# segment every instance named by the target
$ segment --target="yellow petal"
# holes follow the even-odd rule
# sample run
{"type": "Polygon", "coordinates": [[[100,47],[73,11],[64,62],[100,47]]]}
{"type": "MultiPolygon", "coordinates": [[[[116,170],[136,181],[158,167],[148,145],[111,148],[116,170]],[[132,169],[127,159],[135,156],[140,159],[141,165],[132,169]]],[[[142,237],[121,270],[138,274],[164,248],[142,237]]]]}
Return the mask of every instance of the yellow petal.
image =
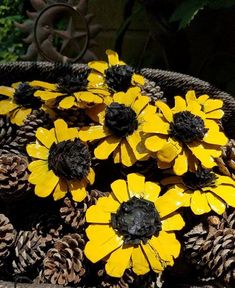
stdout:
{"type": "Polygon", "coordinates": [[[53,99],[55,99],[60,96],[64,96],[66,94],[57,92],[45,91],[39,91],[39,90],[35,92],[34,95],[34,96],[39,97],[43,100],[45,101],[53,99]]]}
{"type": "Polygon", "coordinates": [[[138,74],[136,74],[134,73],[132,77],[132,84],[135,84],[144,85],[145,81],[143,76],[138,74]]]}
{"type": "Polygon", "coordinates": [[[0,103],[0,113],[1,115],[5,115],[9,113],[11,111],[17,108],[18,106],[18,105],[14,103],[9,99],[9,100],[7,99],[5,100],[1,100],[0,103]]]}
{"type": "Polygon", "coordinates": [[[12,98],[15,92],[15,89],[11,87],[4,86],[0,86],[0,95],[2,95],[6,96],[10,98],[12,98]]]}
{"type": "Polygon", "coordinates": [[[38,183],[42,182],[42,179],[44,179],[44,177],[48,172],[48,163],[46,161],[40,160],[36,160],[38,161],[33,161],[30,166],[30,168],[32,172],[29,176],[28,179],[29,182],[35,185],[38,183]]]}
{"type": "Polygon", "coordinates": [[[158,133],[166,135],[170,134],[169,133],[170,127],[169,123],[164,121],[159,115],[155,114],[153,115],[146,115],[145,118],[146,123],[143,123],[143,131],[149,133],[158,133]]]}
{"type": "MultiPolygon", "coordinates": [[[[138,131],[134,131],[132,135],[130,135],[127,137],[127,141],[131,148],[134,154],[136,159],[139,160],[143,159],[143,158],[149,154],[147,150],[144,145],[144,140],[141,136],[139,131],[137,130],[138,131]]],[[[134,165],[134,162],[133,163],[134,165]]]]}
{"type": "Polygon", "coordinates": [[[71,192],[72,196],[72,197],[74,201],[79,202],[83,201],[87,195],[86,188],[86,184],[84,180],[79,181],[75,180],[71,181],[69,183],[70,194],[71,192]]]}
{"type": "Polygon", "coordinates": [[[110,133],[107,128],[103,127],[105,126],[98,125],[96,126],[84,127],[78,131],[78,135],[81,140],[87,142],[87,141],[91,141],[104,138],[111,134],[110,133]]]}
{"type": "Polygon", "coordinates": [[[188,143],[187,145],[192,152],[196,157],[196,158],[200,160],[202,164],[205,168],[212,168],[217,165],[216,164],[214,161],[213,157],[211,155],[208,150],[205,149],[202,144],[198,143],[194,142],[196,143],[188,143]]]}
{"type": "Polygon", "coordinates": [[[106,263],[105,268],[107,274],[112,277],[122,277],[126,269],[130,267],[130,259],[132,254],[133,248],[133,246],[129,247],[121,247],[114,251],[110,256],[106,263]]]}
{"type": "Polygon", "coordinates": [[[131,107],[135,112],[138,116],[141,112],[148,104],[150,100],[148,96],[142,96],[138,98],[131,106],[131,107]]]}
{"type": "Polygon", "coordinates": [[[56,84],[52,84],[47,82],[34,80],[34,81],[29,82],[30,86],[35,87],[39,87],[53,91],[56,91],[57,90],[57,86],[56,84]]]}
{"type": "Polygon", "coordinates": [[[223,101],[219,99],[209,99],[205,102],[204,107],[204,112],[206,113],[219,109],[223,107],[223,101]]]}
{"type": "Polygon", "coordinates": [[[205,94],[200,96],[199,97],[197,100],[198,103],[202,105],[204,105],[207,100],[209,97],[209,96],[205,94]]]}
{"type": "Polygon", "coordinates": [[[167,140],[166,136],[162,135],[153,135],[155,136],[148,137],[145,142],[145,145],[147,149],[153,152],[156,152],[163,148],[164,145],[166,144],[167,140]]]}
{"type": "Polygon", "coordinates": [[[59,102],[59,107],[63,109],[69,109],[69,108],[73,107],[73,106],[75,102],[75,100],[74,96],[69,96],[67,97],[66,97],[62,100],[59,102]]]}
{"type": "Polygon", "coordinates": [[[235,182],[232,178],[227,176],[223,176],[216,174],[217,177],[216,182],[217,185],[223,184],[227,184],[232,185],[235,187],[235,182]]]}
{"type": "Polygon", "coordinates": [[[123,245],[123,240],[119,237],[117,235],[113,229],[107,225],[101,225],[95,224],[97,225],[90,225],[86,230],[86,232],[88,237],[91,241],[88,242],[85,247],[84,252],[86,256],[91,262],[95,263],[103,258],[119,247],[123,245]]]}
{"type": "Polygon", "coordinates": [[[234,186],[226,185],[219,185],[219,186],[212,189],[211,188],[212,192],[213,192],[221,198],[229,205],[233,207],[235,207],[235,188],[234,186]]]}
{"type": "Polygon", "coordinates": [[[74,94],[78,100],[84,101],[84,102],[88,103],[92,103],[99,104],[103,102],[103,101],[102,97],[100,97],[90,92],[86,91],[82,92],[74,93],[74,94]]]}
{"type": "Polygon", "coordinates": [[[186,154],[184,150],[182,150],[180,154],[175,158],[174,167],[173,165],[173,170],[176,175],[182,175],[188,171],[188,159],[186,154]]]}
{"type": "Polygon", "coordinates": [[[97,205],[90,206],[87,211],[86,214],[86,221],[89,223],[103,224],[107,224],[110,223],[111,219],[111,213],[107,211],[102,210],[99,205],[95,204],[97,205]]]}
{"type": "Polygon", "coordinates": [[[122,140],[124,141],[121,141],[120,149],[121,157],[121,163],[126,166],[129,167],[133,165],[137,160],[135,156],[134,152],[131,148],[127,141],[126,140],[122,140]]]}
{"type": "Polygon", "coordinates": [[[130,198],[127,187],[127,184],[125,180],[120,179],[115,181],[111,184],[111,188],[115,196],[118,200],[120,203],[128,201],[129,197],[130,198]]]}
{"type": "Polygon", "coordinates": [[[135,196],[139,198],[144,197],[145,187],[145,177],[142,175],[135,173],[130,173],[132,174],[128,174],[127,177],[128,188],[130,196],[131,197],[135,196]]]}
{"type": "Polygon", "coordinates": [[[45,146],[49,149],[53,143],[57,143],[55,136],[55,132],[53,128],[49,130],[41,127],[37,129],[36,134],[36,138],[45,146]]]}
{"type": "Polygon", "coordinates": [[[180,96],[176,96],[174,97],[175,101],[175,105],[173,109],[174,113],[176,113],[186,110],[186,101],[180,96]]]}
{"type": "Polygon", "coordinates": [[[88,66],[93,69],[103,74],[104,74],[105,70],[108,68],[108,64],[106,62],[102,61],[92,61],[88,63],[88,66]]]}
{"type": "Polygon", "coordinates": [[[206,195],[203,191],[202,194],[200,191],[196,190],[193,194],[191,198],[191,208],[194,214],[199,215],[206,213],[207,213],[212,210],[211,209],[209,205],[207,200],[206,195]]]}
{"type": "Polygon", "coordinates": [[[151,201],[155,203],[155,202],[157,199],[159,195],[161,190],[160,186],[156,183],[148,181],[146,183],[145,181],[144,195],[144,199],[151,201]]]}
{"type": "Polygon", "coordinates": [[[165,220],[161,220],[162,226],[162,230],[165,231],[169,231],[180,230],[184,227],[185,223],[182,217],[179,213],[174,213],[174,214],[166,218],[163,219],[165,220]]]}
{"type": "Polygon", "coordinates": [[[226,206],[224,202],[220,197],[216,196],[216,194],[209,192],[206,193],[207,200],[212,210],[221,215],[223,214],[226,208],[226,206]]]}
{"type": "Polygon", "coordinates": [[[202,113],[201,106],[198,102],[194,101],[192,101],[190,102],[189,103],[186,109],[186,110],[197,116],[198,116],[203,119],[207,118],[206,117],[205,113],[203,111],[202,113]]]}
{"type": "Polygon", "coordinates": [[[89,84],[91,84],[91,87],[98,87],[103,85],[104,83],[104,78],[102,74],[101,76],[101,74],[94,71],[93,71],[89,74],[88,78],[87,78],[90,83],[88,84],[89,87],[89,84]]]}
{"type": "Polygon", "coordinates": [[[20,126],[21,125],[23,125],[25,119],[32,111],[32,109],[31,108],[25,109],[27,108],[20,108],[19,110],[15,111],[15,112],[11,117],[11,121],[12,123],[20,126]]]}
{"type": "Polygon", "coordinates": [[[30,156],[34,158],[42,159],[43,160],[47,160],[48,158],[49,151],[46,147],[42,146],[39,144],[28,144],[26,148],[27,152],[29,155],[30,156]]]}
{"type": "Polygon", "coordinates": [[[160,161],[169,163],[173,161],[177,156],[178,155],[180,154],[182,150],[182,146],[177,142],[172,139],[169,139],[167,143],[157,152],[157,156],[160,161]]]}
{"type": "Polygon", "coordinates": [[[150,270],[148,262],[140,246],[135,248],[134,247],[132,254],[132,264],[133,268],[132,268],[135,274],[136,273],[138,275],[143,275],[149,272],[150,270]]]}
{"type": "Polygon", "coordinates": [[[57,119],[54,123],[55,128],[55,132],[56,136],[58,142],[60,142],[76,138],[79,136],[78,131],[76,128],[68,128],[68,127],[67,123],[63,120],[61,119],[57,119]]]}
{"type": "Polygon", "coordinates": [[[205,135],[203,139],[206,143],[218,145],[224,146],[228,142],[228,138],[225,136],[223,132],[218,132],[214,130],[212,130],[210,129],[205,135]]]}
{"type": "Polygon", "coordinates": [[[30,172],[34,172],[33,171],[41,166],[45,166],[44,165],[48,166],[48,165],[47,161],[41,160],[37,160],[32,162],[28,165],[28,169],[30,172]]]}
{"type": "Polygon", "coordinates": [[[109,65],[113,65],[112,66],[120,64],[119,63],[119,58],[118,54],[114,51],[109,49],[106,50],[106,56],[107,54],[108,58],[109,65]]]}
{"type": "Polygon", "coordinates": [[[122,162],[121,161],[121,152],[120,145],[114,150],[113,155],[113,159],[115,164],[118,163],[122,162]]]}
{"type": "Polygon", "coordinates": [[[53,199],[56,201],[61,199],[64,198],[68,191],[68,186],[66,182],[60,179],[58,183],[55,188],[54,192],[53,193],[53,199]]]}
{"type": "Polygon", "coordinates": [[[145,244],[142,244],[141,246],[144,251],[144,252],[149,263],[154,272],[158,273],[164,270],[165,266],[166,266],[161,260],[158,252],[157,249],[153,249],[149,244],[149,243],[145,244]]]}
{"type": "Polygon", "coordinates": [[[221,119],[223,117],[224,113],[224,111],[220,109],[221,110],[216,110],[208,113],[206,114],[206,118],[211,119],[221,119]]]}
{"type": "Polygon", "coordinates": [[[93,169],[91,167],[89,171],[89,172],[86,178],[87,178],[88,181],[91,186],[94,182],[95,180],[95,173],[93,169]]]}
{"type": "Polygon", "coordinates": [[[109,156],[115,149],[119,144],[120,143],[120,139],[111,136],[106,138],[100,142],[94,151],[95,157],[102,160],[107,159],[109,156]]]}
{"type": "Polygon", "coordinates": [[[46,175],[43,177],[42,181],[35,186],[35,194],[40,197],[46,197],[50,195],[53,191],[59,180],[59,177],[55,175],[53,171],[51,170],[49,171],[48,171],[46,175]]]}
{"type": "Polygon", "coordinates": [[[131,105],[135,100],[138,96],[139,95],[132,93],[128,92],[126,93],[122,92],[118,92],[114,94],[113,97],[114,102],[116,102],[120,104],[123,104],[128,107],[131,106],[131,105]]]}
{"type": "Polygon", "coordinates": [[[165,118],[168,122],[173,122],[173,115],[171,110],[167,104],[161,101],[157,101],[156,104],[156,106],[160,109],[163,114],[165,118]]]}
{"type": "Polygon", "coordinates": [[[196,95],[194,90],[191,90],[187,92],[185,97],[186,99],[187,104],[188,104],[192,101],[196,101],[197,100],[196,95]]]}

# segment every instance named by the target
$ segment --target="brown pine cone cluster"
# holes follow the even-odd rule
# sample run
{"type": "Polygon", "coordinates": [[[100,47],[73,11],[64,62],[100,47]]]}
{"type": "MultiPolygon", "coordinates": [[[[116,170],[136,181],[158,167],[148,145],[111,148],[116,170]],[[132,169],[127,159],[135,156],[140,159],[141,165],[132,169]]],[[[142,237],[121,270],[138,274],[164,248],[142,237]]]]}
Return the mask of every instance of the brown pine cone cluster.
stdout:
{"type": "Polygon", "coordinates": [[[163,100],[164,93],[163,92],[160,87],[161,86],[158,86],[156,82],[145,79],[145,83],[143,87],[142,88],[142,94],[150,97],[153,102],[157,100],[163,100]]]}
{"type": "Polygon", "coordinates": [[[223,281],[224,285],[231,285],[235,285],[235,211],[226,213],[220,218],[217,216],[210,216],[208,219],[208,224],[204,225],[201,223],[193,228],[193,229],[184,235],[184,242],[185,252],[190,261],[196,265],[199,269],[201,268],[205,276],[213,276],[223,281]]]}
{"type": "Polygon", "coordinates": [[[32,189],[32,185],[28,181],[29,172],[27,166],[28,168],[28,162],[27,158],[22,155],[17,155],[10,153],[0,155],[0,198],[7,201],[7,200],[11,201],[19,199],[27,195],[32,189]]]}
{"type": "Polygon", "coordinates": [[[85,270],[83,266],[83,262],[84,258],[83,250],[85,242],[84,241],[79,234],[68,234],[61,239],[56,241],[53,248],[49,249],[46,254],[43,263],[43,268],[40,274],[41,281],[44,282],[49,282],[49,283],[62,285],[75,284],[79,283],[81,281],[81,277],[85,274],[85,270]]]}
{"type": "Polygon", "coordinates": [[[10,122],[9,118],[3,115],[0,115],[0,147],[2,147],[7,144],[11,143],[11,142],[14,137],[15,133],[15,125],[14,125],[10,122]]]}
{"type": "Polygon", "coordinates": [[[15,231],[12,225],[9,220],[4,214],[0,214],[0,267],[4,265],[4,262],[9,255],[10,254],[10,250],[8,250],[12,247],[15,240],[15,231]]]}

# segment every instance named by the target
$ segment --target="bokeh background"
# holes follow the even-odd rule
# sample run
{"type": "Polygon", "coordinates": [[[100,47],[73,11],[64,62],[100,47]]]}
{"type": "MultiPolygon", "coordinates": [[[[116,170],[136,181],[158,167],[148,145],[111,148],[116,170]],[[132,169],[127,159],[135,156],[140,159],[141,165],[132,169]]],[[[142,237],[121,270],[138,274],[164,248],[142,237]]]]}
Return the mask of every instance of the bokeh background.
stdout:
{"type": "MultiPolygon", "coordinates": [[[[235,0],[114,0],[86,0],[87,12],[96,15],[91,22],[97,26],[101,25],[101,29],[95,35],[91,50],[97,58],[106,60],[105,49],[110,48],[116,50],[124,61],[138,68],[149,67],[163,69],[185,73],[210,82],[235,96],[235,0]]],[[[0,5],[0,62],[19,61],[26,58],[22,55],[27,54],[29,43],[25,43],[23,39],[27,38],[28,30],[16,28],[15,22],[24,23],[33,26],[27,11],[40,13],[39,4],[51,5],[57,3],[79,2],[84,0],[67,1],[37,0],[33,1],[25,0],[1,0],[0,5]],[[35,2],[38,5],[35,10],[35,2]]],[[[39,60],[35,55],[28,60],[39,60]]],[[[55,42],[55,46],[60,45],[60,41],[55,42]]],[[[60,28],[64,25],[61,18],[60,28]]]]}

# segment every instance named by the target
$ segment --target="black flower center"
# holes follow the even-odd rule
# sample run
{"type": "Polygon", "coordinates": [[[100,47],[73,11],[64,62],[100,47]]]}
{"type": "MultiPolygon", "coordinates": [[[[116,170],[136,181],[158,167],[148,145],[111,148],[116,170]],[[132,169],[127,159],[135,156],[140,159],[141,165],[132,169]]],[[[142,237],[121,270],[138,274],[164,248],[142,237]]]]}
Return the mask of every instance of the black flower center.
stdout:
{"type": "Polygon", "coordinates": [[[86,90],[86,89],[88,82],[87,78],[89,73],[89,70],[86,70],[81,72],[77,75],[70,76],[69,74],[66,74],[65,77],[59,79],[58,82],[58,89],[61,93],[72,94],[75,92],[83,91],[86,90]]]}
{"type": "Polygon", "coordinates": [[[214,185],[217,178],[216,174],[214,173],[209,169],[199,169],[196,173],[190,172],[185,173],[183,176],[183,181],[185,185],[186,186],[190,189],[194,190],[203,188],[204,187],[209,187],[214,185]]]}
{"type": "Polygon", "coordinates": [[[124,238],[124,243],[127,244],[133,244],[131,245],[140,244],[141,242],[145,243],[155,234],[161,231],[161,223],[159,214],[155,207],[154,203],[144,199],[140,199],[136,197],[132,197],[131,199],[126,202],[122,203],[116,214],[112,213],[111,216],[111,223],[112,227],[118,231],[124,238]]]}
{"type": "Polygon", "coordinates": [[[36,87],[32,87],[27,83],[21,83],[16,90],[13,96],[13,98],[15,103],[26,108],[33,108],[37,109],[41,107],[42,103],[40,99],[34,96],[34,92],[38,89],[36,87]]]}
{"type": "Polygon", "coordinates": [[[120,137],[125,137],[132,134],[137,128],[138,126],[137,116],[136,114],[131,108],[119,103],[114,102],[106,108],[105,121],[105,125],[115,136],[120,137]]]}
{"type": "Polygon", "coordinates": [[[73,141],[71,140],[63,141],[57,144],[53,143],[50,149],[48,159],[49,169],[52,169],[57,176],[62,177],[68,180],[81,180],[88,175],[91,163],[91,159],[89,151],[86,145],[82,143],[78,138],[73,141]]]}
{"type": "Polygon", "coordinates": [[[181,141],[185,143],[189,143],[194,141],[197,140],[202,140],[204,136],[208,129],[205,128],[203,120],[198,116],[195,115],[188,111],[185,111],[174,114],[173,121],[170,126],[170,135],[176,139],[181,141]]]}
{"type": "Polygon", "coordinates": [[[126,92],[130,86],[131,84],[131,80],[134,73],[134,69],[132,67],[125,65],[114,65],[105,70],[106,82],[109,88],[112,90],[117,92],[122,91],[126,92]]]}

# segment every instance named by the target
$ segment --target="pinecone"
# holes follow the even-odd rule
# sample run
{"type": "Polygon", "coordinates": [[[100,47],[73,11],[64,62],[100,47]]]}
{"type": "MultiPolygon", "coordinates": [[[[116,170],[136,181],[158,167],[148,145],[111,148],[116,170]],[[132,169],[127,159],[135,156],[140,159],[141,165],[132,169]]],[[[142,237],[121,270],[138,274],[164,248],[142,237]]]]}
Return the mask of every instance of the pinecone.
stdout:
{"type": "Polygon", "coordinates": [[[89,125],[91,120],[90,119],[87,115],[84,109],[70,109],[66,110],[56,109],[55,112],[57,116],[57,118],[62,118],[67,123],[69,127],[82,127],[87,126],[89,125]]]}
{"type": "Polygon", "coordinates": [[[40,273],[40,278],[41,282],[45,283],[45,282],[53,284],[65,285],[72,284],[76,284],[80,282],[82,277],[85,273],[85,268],[84,270],[83,263],[84,257],[83,250],[85,242],[79,234],[68,234],[61,239],[56,241],[53,248],[49,249],[44,259],[43,264],[43,269],[40,273]]]}
{"type": "Polygon", "coordinates": [[[221,174],[232,177],[235,181],[235,140],[231,138],[227,145],[222,148],[222,153],[221,157],[216,159],[217,164],[218,166],[217,168],[221,174]]]}
{"type": "Polygon", "coordinates": [[[29,172],[27,168],[28,166],[28,162],[27,158],[21,155],[17,155],[10,153],[8,154],[4,154],[0,155],[0,196],[3,200],[10,201],[19,199],[27,195],[32,188],[32,185],[28,182],[28,178],[29,172]]]}
{"type": "Polygon", "coordinates": [[[199,224],[186,234],[184,235],[185,243],[185,250],[186,254],[191,261],[197,265],[197,268],[202,268],[203,272],[206,276],[213,276],[217,279],[223,281],[225,285],[235,285],[235,231],[234,227],[235,219],[235,212],[233,211],[230,215],[225,214],[220,218],[217,216],[210,216],[208,219],[208,225],[199,224]]]}
{"type": "Polygon", "coordinates": [[[27,272],[27,270],[32,268],[35,264],[37,264],[42,261],[45,254],[44,251],[45,244],[45,240],[42,236],[38,235],[36,231],[20,231],[17,236],[16,238],[15,245],[15,256],[12,264],[15,274],[19,274],[27,272]]]}
{"type": "Polygon", "coordinates": [[[155,102],[157,100],[163,100],[164,93],[161,89],[157,84],[156,82],[145,79],[145,83],[143,87],[142,88],[142,94],[151,98],[152,102],[155,102]]]}
{"type": "Polygon", "coordinates": [[[0,115],[0,146],[2,147],[7,144],[11,143],[12,140],[15,135],[15,125],[14,125],[10,122],[9,118],[3,115],[0,115]]]}
{"type": "Polygon", "coordinates": [[[84,225],[85,221],[85,214],[87,209],[92,205],[94,205],[99,197],[105,196],[105,193],[102,192],[98,190],[91,190],[91,191],[88,195],[84,200],[83,202],[75,202],[69,198],[67,196],[64,200],[64,204],[60,209],[60,213],[61,217],[64,221],[67,224],[76,231],[77,231],[84,225]]]}
{"type": "Polygon", "coordinates": [[[4,214],[0,214],[0,267],[3,266],[6,258],[10,253],[10,250],[9,250],[12,246],[14,242],[15,238],[15,232],[13,227],[9,220],[4,214]]]}
{"type": "Polygon", "coordinates": [[[47,129],[52,127],[52,122],[48,114],[47,114],[42,110],[33,110],[31,114],[27,116],[28,117],[24,120],[24,124],[18,128],[17,132],[16,130],[16,135],[12,142],[7,146],[5,145],[6,150],[7,149],[15,149],[24,152],[27,144],[34,142],[35,142],[36,137],[35,136],[37,128],[42,127],[47,129]]]}

